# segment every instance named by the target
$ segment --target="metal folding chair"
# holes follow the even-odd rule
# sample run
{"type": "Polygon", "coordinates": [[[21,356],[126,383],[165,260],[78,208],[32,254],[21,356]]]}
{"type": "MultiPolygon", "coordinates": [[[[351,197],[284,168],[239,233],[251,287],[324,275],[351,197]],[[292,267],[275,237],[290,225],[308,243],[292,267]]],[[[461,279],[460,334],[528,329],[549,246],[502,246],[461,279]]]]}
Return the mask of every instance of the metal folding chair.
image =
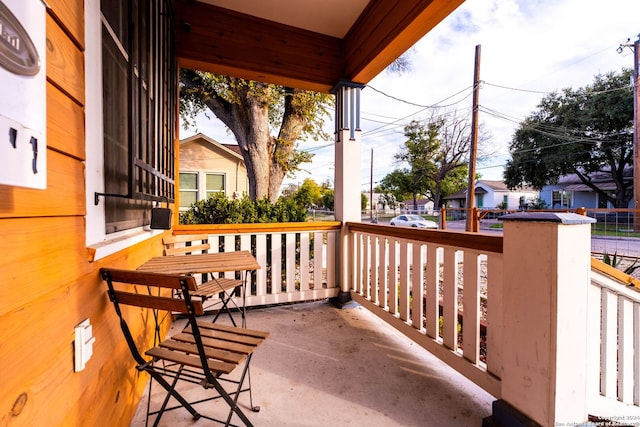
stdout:
{"type": "Polygon", "coordinates": [[[100,275],[108,285],[108,295],[120,320],[121,328],[138,370],[146,372],[166,390],[167,394],[159,410],[146,415],[158,414],[154,423],[156,427],[165,411],[183,407],[189,411],[195,420],[201,417],[229,425],[235,413],[246,426],[253,425],[237,404],[240,392],[249,391],[251,410],[259,411],[252,401],[250,380],[247,388],[243,389],[253,352],[268,337],[270,333],[196,320],[196,316],[203,314],[202,302],[191,299],[191,292],[196,289],[196,280],[190,276],[161,274],[127,270],[103,268],[100,275]],[[155,310],[183,313],[189,321],[183,331],[144,351],[144,355],[151,357],[148,361],[141,353],[127,323],[123,305],[143,307],[155,310]],[[193,406],[220,397],[230,406],[226,420],[217,419],[200,413],[193,406]],[[215,389],[216,394],[196,402],[189,402],[175,389],[179,382],[198,384],[206,389],[215,389]],[[241,364],[242,370],[239,381],[227,377],[241,364]],[[181,290],[182,299],[172,298],[168,289],[181,290]],[[172,396],[181,405],[167,407],[172,396]],[[143,289],[133,285],[144,285],[143,289]],[[228,391],[223,384],[232,389],[228,391]]]}
{"type": "MultiPolygon", "coordinates": [[[[246,281],[222,277],[217,277],[212,273],[204,273],[201,278],[202,282],[191,294],[201,299],[204,305],[210,299],[218,296],[220,306],[217,310],[213,322],[216,322],[218,318],[222,313],[226,313],[229,317],[233,325],[237,325],[232,315],[230,304],[234,305],[236,310],[240,310],[233,300],[234,295],[240,291],[245,292],[243,288],[246,281]]],[[[163,237],[163,255],[168,256],[188,256],[192,254],[208,253],[210,249],[209,237],[206,233],[196,235],[168,235],[163,237]]],[[[241,312],[243,321],[241,326],[245,326],[244,308],[241,312]]]]}

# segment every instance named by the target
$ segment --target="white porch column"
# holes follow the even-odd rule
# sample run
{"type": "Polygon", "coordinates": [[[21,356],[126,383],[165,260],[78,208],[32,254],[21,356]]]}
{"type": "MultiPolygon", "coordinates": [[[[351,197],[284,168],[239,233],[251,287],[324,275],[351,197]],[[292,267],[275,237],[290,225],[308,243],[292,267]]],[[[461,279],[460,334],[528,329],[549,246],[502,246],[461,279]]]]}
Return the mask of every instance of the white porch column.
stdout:
{"type": "MultiPolygon", "coordinates": [[[[587,421],[587,356],[587,300],[590,276],[590,225],[595,219],[571,213],[518,213],[504,216],[504,279],[503,296],[502,401],[515,408],[525,416],[543,426],[573,425],[587,421]]],[[[495,404],[493,419],[498,416],[495,404]]]]}
{"type": "Polygon", "coordinates": [[[335,96],[335,195],[335,212],[336,220],[342,221],[343,225],[336,255],[339,268],[336,279],[341,289],[337,302],[345,302],[349,300],[349,288],[351,281],[350,275],[353,269],[349,262],[349,245],[345,222],[361,222],[361,141],[360,118],[360,93],[363,85],[350,82],[341,82],[331,91],[335,96]]]}

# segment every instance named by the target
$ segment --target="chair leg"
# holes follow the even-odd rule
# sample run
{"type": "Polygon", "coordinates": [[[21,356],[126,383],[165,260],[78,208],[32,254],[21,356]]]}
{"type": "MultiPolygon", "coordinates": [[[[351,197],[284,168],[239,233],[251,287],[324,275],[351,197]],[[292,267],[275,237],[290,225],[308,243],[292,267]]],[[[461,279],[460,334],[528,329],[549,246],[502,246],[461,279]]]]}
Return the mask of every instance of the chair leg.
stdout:
{"type": "Polygon", "coordinates": [[[216,380],[211,384],[225,401],[229,405],[230,409],[227,420],[224,426],[229,426],[234,412],[240,418],[247,427],[253,427],[253,425],[241,409],[237,404],[237,400],[240,392],[240,388],[242,385],[242,380],[244,377],[247,367],[245,366],[238,388],[235,394],[235,398],[233,399],[220,383],[216,380]]]}
{"type": "Polygon", "coordinates": [[[233,291],[228,296],[226,292],[221,292],[221,296],[220,298],[222,306],[217,312],[211,323],[215,323],[220,315],[223,311],[227,313],[234,327],[237,326],[230,310],[228,304],[233,296],[233,291]]]}
{"type": "Polygon", "coordinates": [[[175,386],[178,380],[182,367],[178,373],[178,374],[171,385],[164,379],[162,375],[155,371],[150,367],[149,369],[145,369],[151,376],[154,379],[167,391],[167,395],[163,404],[154,423],[154,427],[157,425],[163,413],[169,399],[172,396],[190,413],[195,420],[199,419],[201,416],[186,399],[175,390],[175,386]]]}
{"type": "Polygon", "coordinates": [[[235,409],[239,410],[239,407],[237,406],[237,402],[242,391],[242,387],[246,376],[249,384],[248,388],[250,400],[250,407],[253,412],[259,412],[260,408],[259,406],[254,406],[252,401],[252,397],[250,375],[250,364],[252,356],[251,353],[248,357],[239,380],[233,401],[233,406],[228,416],[227,423],[226,425],[229,425],[234,411],[240,415],[235,409]]]}
{"type": "Polygon", "coordinates": [[[252,391],[251,380],[250,367],[248,367],[247,370],[248,391],[249,393],[250,407],[253,412],[259,412],[261,408],[259,408],[261,407],[256,405],[254,406],[252,398],[252,391]]]}

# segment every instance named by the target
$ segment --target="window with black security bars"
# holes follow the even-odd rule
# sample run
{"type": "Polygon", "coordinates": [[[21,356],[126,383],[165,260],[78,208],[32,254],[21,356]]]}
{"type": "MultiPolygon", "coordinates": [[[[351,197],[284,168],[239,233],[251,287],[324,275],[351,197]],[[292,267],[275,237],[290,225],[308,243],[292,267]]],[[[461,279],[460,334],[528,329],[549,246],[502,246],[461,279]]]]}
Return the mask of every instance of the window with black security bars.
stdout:
{"type": "Polygon", "coordinates": [[[151,207],[158,201],[173,201],[175,197],[174,178],[174,142],[176,133],[175,124],[177,97],[177,69],[173,28],[173,12],[169,0],[102,0],[101,5],[102,18],[104,157],[106,234],[150,224],[151,207]]]}

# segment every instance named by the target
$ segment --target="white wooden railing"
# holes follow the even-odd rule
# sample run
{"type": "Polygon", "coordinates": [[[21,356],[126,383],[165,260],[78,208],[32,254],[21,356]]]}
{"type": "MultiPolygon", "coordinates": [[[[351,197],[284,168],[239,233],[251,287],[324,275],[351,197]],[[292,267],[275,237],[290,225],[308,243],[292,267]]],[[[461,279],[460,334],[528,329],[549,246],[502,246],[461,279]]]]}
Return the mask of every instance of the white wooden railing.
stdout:
{"type": "Polygon", "coordinates": [[[589,317],[588,333],[591,338],[589,352],[589,378],[590,410],[593,414],[623,423],[628,422],[640,423],[640,293],[633,285],[629,286],[620,272],[600,263],[592,262],[591,286],[589,292],[589,317]]]}
{"type": "Polygon", "coordinates": [[[475,234],[401,228],[355,223],[349,223],[351,253],[353,260],[350,289],[353,298],[496,397],[500,397],[500,326],[501,318],[500,303],[502,291],[502,237],[475,234]],[[486,303],[491,294],[491,311],[486,303]]]}
{"type": "MultiPolygon", "coordinates": [[[[340,229],[340,222],[310,222],[306,223],[253,224],[230,224],[187,226],[178,226],[174,228],[174,234],[208,234],[211,248],[208,252],[247,250],[253,253],[262,268],[247,275],[246,296],[233,298],[237,306],[244,304],[248,307],[314,300],[338,296],[335,268],[336,236],[340,229]]],[[[240,277],[241,272],[224,272],[226,277],[240,277]]],[[[217,299],[213,298],[209,302],[214,305],[217,299]]]]}
{"type": "MultiPolygon", "coordinates": [[[[340,294],[336,277],[347,277],[341,290],[350,292],[351,297],[495,397],[502,398],[503,338],[503,304],[504,276],[503,235],[413,229],[360,223],[347,223],[347,262],[345,275],[340,274],[337,254],[341,225],[338,221],[316,223],[180,226],[173,229],[176,234],[209,234],[213,251],[248,250],[253,252],[262,268],[248,278],[246,306],[256,306],[330,298],[340,294]]],[[[588,324],[575,332],[589,334],[588,359],[588,413],[615,420],[640,422],[640,292],[627,286],[602,268],[595,268],[593,259],[588,301],[588,324]]],[[[518,263],[519,256],[511,257],[511,264],[518,263]]]]}

